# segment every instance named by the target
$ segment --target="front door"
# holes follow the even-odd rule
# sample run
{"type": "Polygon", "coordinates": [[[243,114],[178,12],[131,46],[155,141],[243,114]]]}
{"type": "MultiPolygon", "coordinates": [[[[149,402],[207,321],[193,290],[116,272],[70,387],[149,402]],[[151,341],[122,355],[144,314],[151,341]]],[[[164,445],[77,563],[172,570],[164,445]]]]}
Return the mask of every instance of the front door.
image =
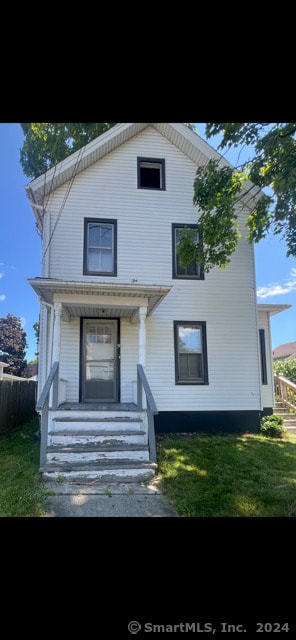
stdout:
{"type": "Polygon", "coordinates": [[[118,320],[87,319],[83,319],[82,379],[82,402],[118,402],[118,396],[118,320]]]}

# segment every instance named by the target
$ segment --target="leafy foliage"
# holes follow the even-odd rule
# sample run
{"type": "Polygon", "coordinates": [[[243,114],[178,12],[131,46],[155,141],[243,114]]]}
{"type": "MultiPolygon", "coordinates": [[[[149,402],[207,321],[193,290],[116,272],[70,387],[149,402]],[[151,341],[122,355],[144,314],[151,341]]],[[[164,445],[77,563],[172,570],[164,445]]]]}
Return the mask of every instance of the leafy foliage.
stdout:
{"type": "Polygon", "coordinates": [[[25,137],[24,144],[20,151],[20,161],[24,174],[29,178],[36,178],[72,153],[76,151],[92,140],[106,131],[114,125],[114,123],[21,123],[21,127],[25,137]]]}
{"type": "Polygon", "coordinates": [[[277,438],[282,438],[284,434],[283,420],[283,416],[273,414],[273,415],[262,417],[260,424],[260,431],[263,436],[277,438]]]}
{"type": "Polygon", "coordinates": [[[5,373],[20,376],[26,367],[28,362],[25,360],[26,348],[27,348],[26,335],[25,331],[23,331],[20,318],[13,316],[12,314],[8,314],[6,318],[0,318],[0,360],[9,365],[5,370],[5,373]]]}
{"type": "MultiPolygon", "coordinates": [[[[35,352],[35,356],[38,356],[39,354],[39,348],[40,330],[40,322],[38,321],[36,321],[33,326],[33,327],[35,334],[37,346],[37,351],[35,352]]],[[[37,361],[38,360],[34,361],[37,362],[37,361]]]]}
{"type": "Polygon", "coordinates": [[[275,361],[273,364],[273,368],[275,375],[283,376],[296,385],[296,358],[288,358],[284,360],[275,361]]]}
{"type": "Polygon", "coordinates": [[[296,123],[206,123],[206,137],[210,138],[215,135],[223,135],[218,149],[243,147],[245,145],[253,145],[252,157],[242,164],[235,167],[222,166],[220,160],[210,160],[205,166],[198,168],[194,183],[193,203],[199,210],[198,224],[203,240],[203,247],[191,243],[191,252],[188,246],[188,235],[183,243],[182,235],[178,247],[182,267],[192,261],[192,251],[196,260],[201,264],[206,272],[215,266],[224,267],[229,264],[231,256],[235,250],[241,234],[238,223],[238,217],[241,211],[246,210],[246,203],[243,199],[243,186],[245,190],[245,199],[248,199],[248,190],[258,186],[256,202],[249,197],[248,206],[251,210],[246,221],[246,235],[249,241],[259,242],[270,231],[281,236],[286,242],[287,256],[296,256],[296,123]],[[261,191],[267,187],[272,195],[261,191]],[[252,184],[247,184],[248,179],[252,184]]]}
{"type": "MultiPolygon", "coordinates": [[[[24,174],[29,178],[34,179],[88,143],[105,132],[117,123],[20,123],[25,138],[24,143],[20,151],[20,161],[24,174]]],[[[195,124],[191,123],[185,123],[188,128],[196,132],[195,124]]]]}

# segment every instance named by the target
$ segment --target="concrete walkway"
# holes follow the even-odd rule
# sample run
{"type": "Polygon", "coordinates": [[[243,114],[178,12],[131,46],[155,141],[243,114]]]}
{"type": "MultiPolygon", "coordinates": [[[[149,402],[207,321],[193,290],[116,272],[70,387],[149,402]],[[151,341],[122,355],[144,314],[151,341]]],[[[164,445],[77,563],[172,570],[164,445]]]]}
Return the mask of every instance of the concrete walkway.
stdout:
{"type": "Polygon", "coordinates": [[[46,482],[44,486],[48,493],[47,497],[48,505],[46,517],[64,517],[68,518],[77,517],[89,518],[98,517],[178,517],[178,515],[170,505],[165,497],[157,486],[157,481],[153,480],[150,484],[130,483],[113,483],[105,484],[101,482],[86,484],[46,482]]]}

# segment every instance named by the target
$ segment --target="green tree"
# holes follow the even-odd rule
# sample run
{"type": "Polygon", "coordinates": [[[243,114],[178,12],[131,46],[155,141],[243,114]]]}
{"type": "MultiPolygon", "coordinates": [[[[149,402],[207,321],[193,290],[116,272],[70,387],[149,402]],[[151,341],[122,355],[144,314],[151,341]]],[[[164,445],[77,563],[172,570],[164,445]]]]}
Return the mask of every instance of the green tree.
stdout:
{"type": "Polygon", "coordinates": [[[296,256],[296,123],[207,123],[205,131],[208,139],[216,135],[222,136],[218,149],[243,148],[246,144],[251,150],[251,158],[236,167],[227,166],[220,160],[211,160],[204,166],[197,168],[194,184],[193,204],[199,209],[198,224],[203,242],[197,243],[191,230],[185,228],[178,244],[178,251],[181,265],[185,266],[194,259],[208,272],[214,265],[224,268],[229,264],[231,256],[236,249],[241,232],[238,219],[240,211],[245,211],[245,204],[242,200],[243,188],[247,199],[250,186],[259,188],[257,202],[251,206],[251,197],[248,204],[251,209],[246,222],[246,236],[250,242],[258,242],[265,237],[268,232],[278,235],[286,242],[287,256],[296,256]],[[253,185],[246,184],[249,179],[253,185]]]}
{"type": "Polygon", "coordinates": [[[273,368],[275,375],[282,376],[289,380],[295,384],[296,384],[296,358],[289,358],[273,362],[273,368]]]}
{"type": "Polygon", "coordinates": [[[5,369],[5,373],[21,376],[27,365],[27,361],[25,359],[26,349],[28,346],[26,340],[26,333],[23,329],[21,323],[21,319],[10,314],[8,314],[6,318],[0,318],[0,360],[10,365],[5,369]]]}
{"type": "Polygon", "coordinates": [[[29,178],[36,178],[72,153],[76,151],[92,140],[106,131],[115,124],[113,123],[20,123],[23,133],[25,137],[23,145],[20,151],[20,161],[24,174],[29,178]]]}
{"type": "MultiPolygon", "coordinates": [[[[25,137],[23,145],[20,151],[20,162],[25,176],[34,179],[85,145],[112,127],[116,123],[20,123],[23,133],[25,137]]],[[[192,131],[196,132],[195,124],[191,123],[185,123],[192,131]]]]}
{"type": "MultiPolygon", "coordinates": [[[[39,347],[40,329],[40,322],[38,321],[36,321],[33,326],[34,332],[35,332],[36,342],[37,351],[35,352],[35,356],[38,357],[39,353],[39,347]]],[[[35,360],[34,363],[38,361],[36,360],[35,360]]]]}

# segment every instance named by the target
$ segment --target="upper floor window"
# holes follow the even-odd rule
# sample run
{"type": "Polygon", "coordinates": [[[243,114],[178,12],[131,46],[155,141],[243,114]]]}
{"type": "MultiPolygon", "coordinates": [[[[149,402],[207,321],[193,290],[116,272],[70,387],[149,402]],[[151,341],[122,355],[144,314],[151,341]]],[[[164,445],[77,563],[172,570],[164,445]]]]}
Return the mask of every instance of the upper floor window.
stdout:
{"type": "Polygon", "coordinates": [[[163,159],[148,158],[138,157],[137,161],[138,175],[138,189],[144,189],[165,190],[165,160],[163,159]]]}
{"type": "Polygon", "coordinates": [[[177,247],[179,239],[184,228],[185,227],[191,228],[196,230],[197,241],[200,241],[200,237],[198,231],[197,225],[189,224],[178,224],[172,223],[172,254],[173,274],[173,278],[194,279],[204,279],[204,272],[200,265],[199,265],[194,261],[190,263],[184,267],[181,267],[177,251],[177,247]]]}
{"type": "Polygon", "coordinates": [[[86,275],[102,275],[117,276],[116,252],[117,232],[117,224],[116,220],[104,219],[97,219],[87,218],[84,222],[84,264],[83,273],[86,275]]]}

